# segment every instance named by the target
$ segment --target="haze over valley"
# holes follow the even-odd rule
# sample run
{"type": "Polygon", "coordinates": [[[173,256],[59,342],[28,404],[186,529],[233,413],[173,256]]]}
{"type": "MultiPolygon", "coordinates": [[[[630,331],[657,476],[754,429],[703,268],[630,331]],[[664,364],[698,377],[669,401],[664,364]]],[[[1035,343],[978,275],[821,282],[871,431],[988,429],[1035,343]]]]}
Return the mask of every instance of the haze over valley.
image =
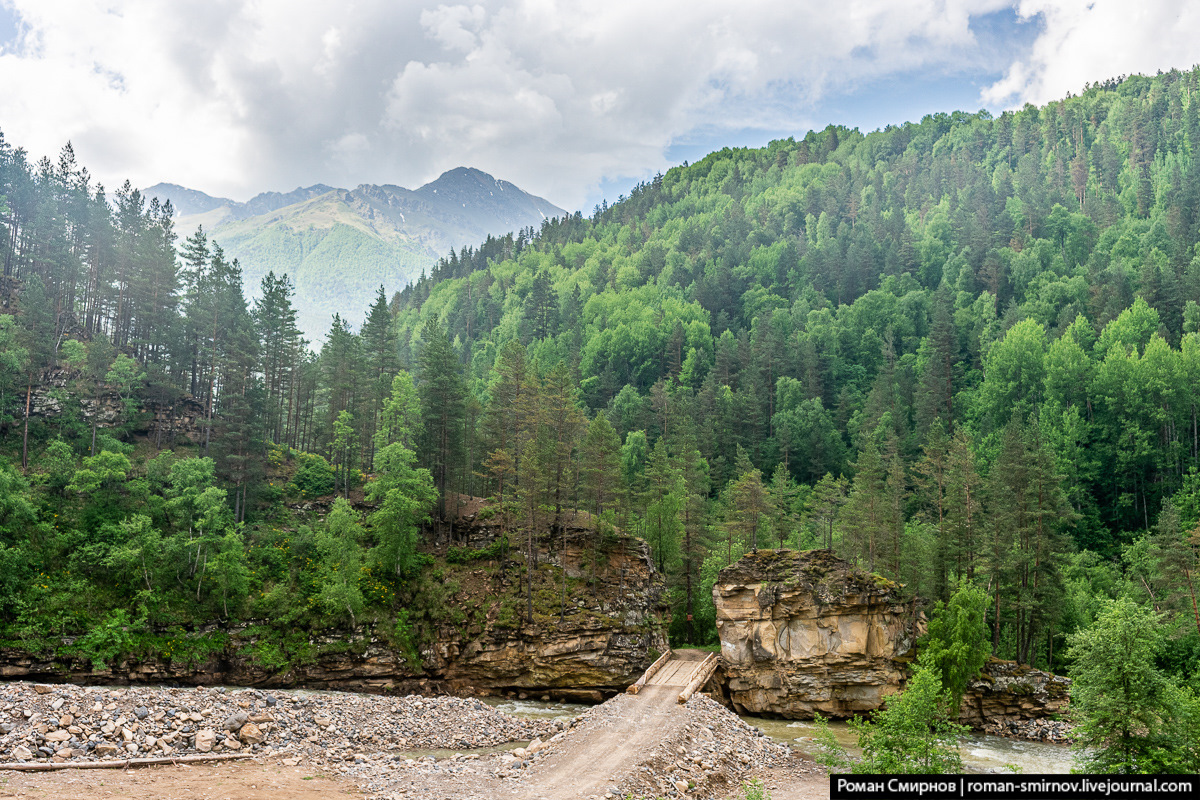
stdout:
{"type": "Polygon", "coordinates": [[[428,270],[450,251],[478,247],[487,237],[540,228],[545,220],[566,214],[565,210],[478,170],[457,167],[414,191],[392,185],[361,185],[349,191],[319,184],[284,193],[266,192],[241,203],[172,184],[157,184],[142,191],[147,199],[169,200],[176,211],[175,228],[182,239],[202,226],[214,243],[221,245],[229,258],[239,260],[245,285],[252,296],[268,271],[289,276],[294,284],[298,326],[310,343],[319,344],[328,331],[334,314],[345,316],[355,325],[361,322],[355,310],[367,307],[381,286],[389,297],[428,270]]]}

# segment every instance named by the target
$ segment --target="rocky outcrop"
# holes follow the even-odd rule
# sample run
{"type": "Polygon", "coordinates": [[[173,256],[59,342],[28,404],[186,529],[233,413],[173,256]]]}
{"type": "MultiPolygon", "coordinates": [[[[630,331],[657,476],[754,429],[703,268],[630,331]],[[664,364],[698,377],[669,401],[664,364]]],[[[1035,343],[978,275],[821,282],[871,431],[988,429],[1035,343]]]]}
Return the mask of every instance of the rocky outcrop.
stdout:
{"type": "MultiPolygon", "coordinates": [[[[122,421],[124,411],[120,396],[114,387],[86,382],[80,371],[59,366],[43,371],[38,382],[33,385],[30,400],[30,415],[32,419],[54,420],[65,414],[75,414],[101,431],[110,429],[122,421]]],[[[152,440],[156,447],[165,447],[189,442],[195,444],[203,441],[204,423],[204,407],[190,396],[145,398],[130,424],[134,432],[152,440]]]]}
{"type": "Polygon", "coordinates": [[[793,718],[810,718],[816,713],[836,718],[878,708],[888,694],[898,691],[905,676],[909,651],[921,628],[921,617],[912,604],[902,602],[894,584],[877,575],[865,573],[827,551],[759,551],[722,570],[713,590],[730,702],[739,713],[763,714],[793,718]]]}
{"type": "MultiPolygon", "coordinates": [[[[553,574],[563,567],[573,586],[563,607],[560,587],[552,577],[540,592],[535,585],[535,613],[532,625],[522,618],[527,604],[522,593],[508,594],[512,586],[492,583],[494,603],[483,598],[472,604],[485,612],[487,624],[477,637],[444,630],[423,657],[429,670],[457,692],[502,688],[534,691],[551,690],[565,698],[582,689],[581,698],[598,699],[597,691],[607,694],[621,691],[638,677],[668,645],[665,634],[668,613],[661,576],[655,569],[646,543],[633,537],[615,536],[595,554],[589,544],[593,530],[568,526],[552,551],[548,540],[542,544],[550,554],[541,556],[543,573],[549,565],[553,574]],[[505,618],[509,608],[521,619],[505,618]]],[[[465,529],[464,538],[475,539],[465,529]]]]}
{"type": "MultiPolygon", "coordinates": [[[[815,712],[828,717],[843,717],[880,708],[907,680],[915,640],[923,631],[923,618],[912,602],[902,603],[894,585],[879,576],[863,572],[827,551],[758,551],[722,571],[713,590],[722,645],[725,695],[738,712],[790,718],[811,718],[815,712]]],[[[968,687],[963,699],[960,722],[989,733],[1050,741],[1068,741],[1070,724],[1063,721],[1069,700],[1070,679],[993,657],[968,687]]]]}
{"type": "Polygon", "coordinates": [[[70,656],[72,642],[66,640],[56,653],[40,656],[17,647],[0,648],[0,678],[7,680],[62,681],[91,685],[164,684],[326,688],[374,692],[447,692],[459,694],[526,692],[572,700],[596,702],[625,688],[667,647],[662,578],[653,567],[646,544],[631,537],[613,537],[595,556],[585,544],[592,531],[567,529],[568,546],[540,556],[545,582],[535,594],[535,615],[532,625],[523,618],[524,594],[516,584],[517,570],[511,567],[506,578],[485,561],[440,565],[442,583],[460,586],[446,603],[470,613],[454,615],[427,629],[418,666],[408,661],[381,622],[361,625],[354,630],[313,632],[306,637],[271,638],[268,620],[207,627],[179,636],[179,644],[157,648],[196,654],[187,659],[168,655],[124,656],[99,670],[87,659],[70,656]],[[553,567],[564,559],[574,583],[565,607],[544,608],[546,602],[562,602],[554,580],[562,573],[553,567]]]}
{"type": "Polygon", "coordinates": [[[984,667],[980,675],[969,684],[962,703],[960,722],[990,733],[1056,741],[1065,740],[1069,733],[1066,723],[1058,722],[1058,718],[1066,715],[1071,683],[1070,679],[1014,662],[992,658],[984,667]]]}

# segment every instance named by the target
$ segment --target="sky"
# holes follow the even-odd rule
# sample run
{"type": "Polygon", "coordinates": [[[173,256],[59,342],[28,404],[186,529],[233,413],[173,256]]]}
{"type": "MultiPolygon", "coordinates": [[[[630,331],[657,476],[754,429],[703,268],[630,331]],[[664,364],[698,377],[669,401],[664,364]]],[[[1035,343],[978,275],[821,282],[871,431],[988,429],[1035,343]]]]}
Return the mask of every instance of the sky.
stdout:
{"type": "Polygon", "coordinates": [[[942,111],[999,111],[1081,92],[1087,82],[1200,64],[1200,3],[1184,0],[742,0],[484,0],[469,4],[381,0],[0,0],[0,134],[35,158],[54,156],[70,140],[80,163],[108,187],[172,182],[234,200],[319,183],[345,187],[390,183],[414,188],[457,166],[474,166],[570,210],[588,210],[603,197],[613,201],[639,180],[726,146],[756,146],[837,123],[868,131],[942,111]]]}

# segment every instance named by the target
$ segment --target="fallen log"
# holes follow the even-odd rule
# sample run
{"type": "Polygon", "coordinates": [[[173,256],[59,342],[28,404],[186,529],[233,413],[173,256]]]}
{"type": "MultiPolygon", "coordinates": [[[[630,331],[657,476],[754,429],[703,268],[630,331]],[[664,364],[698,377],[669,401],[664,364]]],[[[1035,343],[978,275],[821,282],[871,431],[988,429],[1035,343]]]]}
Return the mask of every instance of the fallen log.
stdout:
{"type": "Polygon", "coordinates": [[[669,647],[643,674],[641,678],[626,689],[627,693],[636,695],[649,679],[660,670],[670,658],[672,652],[669,647]]]}
{"type": "Polygon", "coordinates": [[[687,702],[693,694],[705,684],[719,665],[719,661],[715,653],[710,653],[704,660],[693,674],[692,678],[679,696],[678,702],[682,704],[687,702]]]}
{"type": "Polygon", "coordinates": [[[254,756],[248,754],[222,754],[218,755],[196,755],[172,757],[146,758],[85,762],[31,763],[0,763],[0,769],[20,771],[49,771],[69,769],[125,769],[133,767],[249,759],[254,756]]]}

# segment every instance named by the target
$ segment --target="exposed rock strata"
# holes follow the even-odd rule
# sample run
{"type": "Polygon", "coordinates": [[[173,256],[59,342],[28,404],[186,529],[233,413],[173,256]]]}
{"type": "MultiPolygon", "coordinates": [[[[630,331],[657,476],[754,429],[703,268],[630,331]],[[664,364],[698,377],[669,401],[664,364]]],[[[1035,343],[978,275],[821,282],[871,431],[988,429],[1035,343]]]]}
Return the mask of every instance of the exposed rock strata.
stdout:
{"type": "MultiPolygon", "coordinates": [[[[923,620],[912,604],[901,603],[893,584],[878,576],[865,573],[825,551],[758,551],[721,572],[714,590],[728,698],[738,712],[795,718],[811,718],[815,712],[828,717],[844,717],[878,708],[906,682],[915,638],[923,631],[923,620]]],[[[961,722],[990,733],[1063,742],[1069,735],[1069,724],[1057,720],[1068,710],[1070,679],[993,657],[968,687],[961,709],[961,722]]]]}
{"type": "MultiPolygon", "coordinates": [[[[118,424],[124,411],[120,396],[114,387],[86,382],[79,371],[61,367],[43,370],[38,382],[33,385],[30,400],[30,416],[34,419],[57,419],[65,414],[75,415],[103,432],[118,424]],[[80,386],[86,386],[89,391],[81,391],[80,386]]],[[[205,410],[193,397],[172,395],[146,400],[129,423],[134,431],[149,438],[160,448],[187,442],[198,443],[203,440],[205,410]]]]}
{"type": "MultiPolygon", "coordinates": [[[[565,699],[597,700],[596,692],[617,693],[636,680],[667,645],[665,633],[667,614],[661,575],[654,568],[646,543],[632,537],[619,537],[600,553],[591,579],[591,552],[584,544],[591,530],[567,527],[564,559],[560,533],[552,556],[541,559],[559,568],[565,563],[567,576],[580,583],[565,599],[569,607],[563,615],[536,613],[533,625],[522,623],[507,628],[499,625],[495,608],[488,612],[488,623],[481,635],[470,639],[450,630],[441,631],[434,646],[423,654],[428,670],[442,678],[453,691],[467,693],[474,689],[504,687],[544,691],[565,699]]],[[[464,537],[470,537],[467,529],[459,528],[464,537]]],[[[524,610],[523,599],[517,611],[524,610]]]]}
{"type": "Polygon", "coordinates": [[[815,713],[837,718],[878,708],[888,694],[898,691],[904,678],[909,651],[919,631],[920,617],[911,604],[904,604],[892,582],[858,569],[827,551],[779,551],[759,550],[720,572],[713,592],[731,703],[738,712],[810,719],[815,713]]]}
{"type": "Polygon", "coordinates": [[[1005,735],[1015,733],[1025,738],[1042,738],[1055,739],[1060,732],[1052,729],[1045,735],[1030,736],[1025,733],[1030,727],[1022,724],[1031,720],[1043,720],[1066,714],[1070,690],[1071,679],[1008,661],[992,658],[985,666],[980,675],[970,683],[964,696],[961,711],[961,721],[974,727],[1005,735]]]}
{"type": "MultiPolygon", "coordinates": [[[[550,695],[557,699],[596,702],[632,683],[666,646],[662,581],[651,562],[644,542],[620,538],[601,555],[594,584],[567,597],[574,608],[563,615],[537,613],[533,625],[502,614],[503,601],[485,594],[494,578],[467,565],[452,574],[465,585],[475,574],[480,591],[455,598],[464,606],[474,606],[466,624],[441,624],[421,652],[421,668],[413,668],[381,632],[366,624],[352,631],[313,632],[307,640],[307,655],[280,669],[263,666],[254,656],[263,621],[207,627],[189,634],[193,638],[226,636],[228,642],[216,652],[195,662],[157,657],[124,657],[100,670],[85,659],[52,654],[42,657],[17,648],[0,648],[0,678],[7,680],[65,681],[89,685],[163,684],[330,688],[374,692],[441,692],[485,694],[508,690],[550,695]]],[[[584,554],[568,533],[568,574],[583,577],[576,566],[584,554]]]]}

